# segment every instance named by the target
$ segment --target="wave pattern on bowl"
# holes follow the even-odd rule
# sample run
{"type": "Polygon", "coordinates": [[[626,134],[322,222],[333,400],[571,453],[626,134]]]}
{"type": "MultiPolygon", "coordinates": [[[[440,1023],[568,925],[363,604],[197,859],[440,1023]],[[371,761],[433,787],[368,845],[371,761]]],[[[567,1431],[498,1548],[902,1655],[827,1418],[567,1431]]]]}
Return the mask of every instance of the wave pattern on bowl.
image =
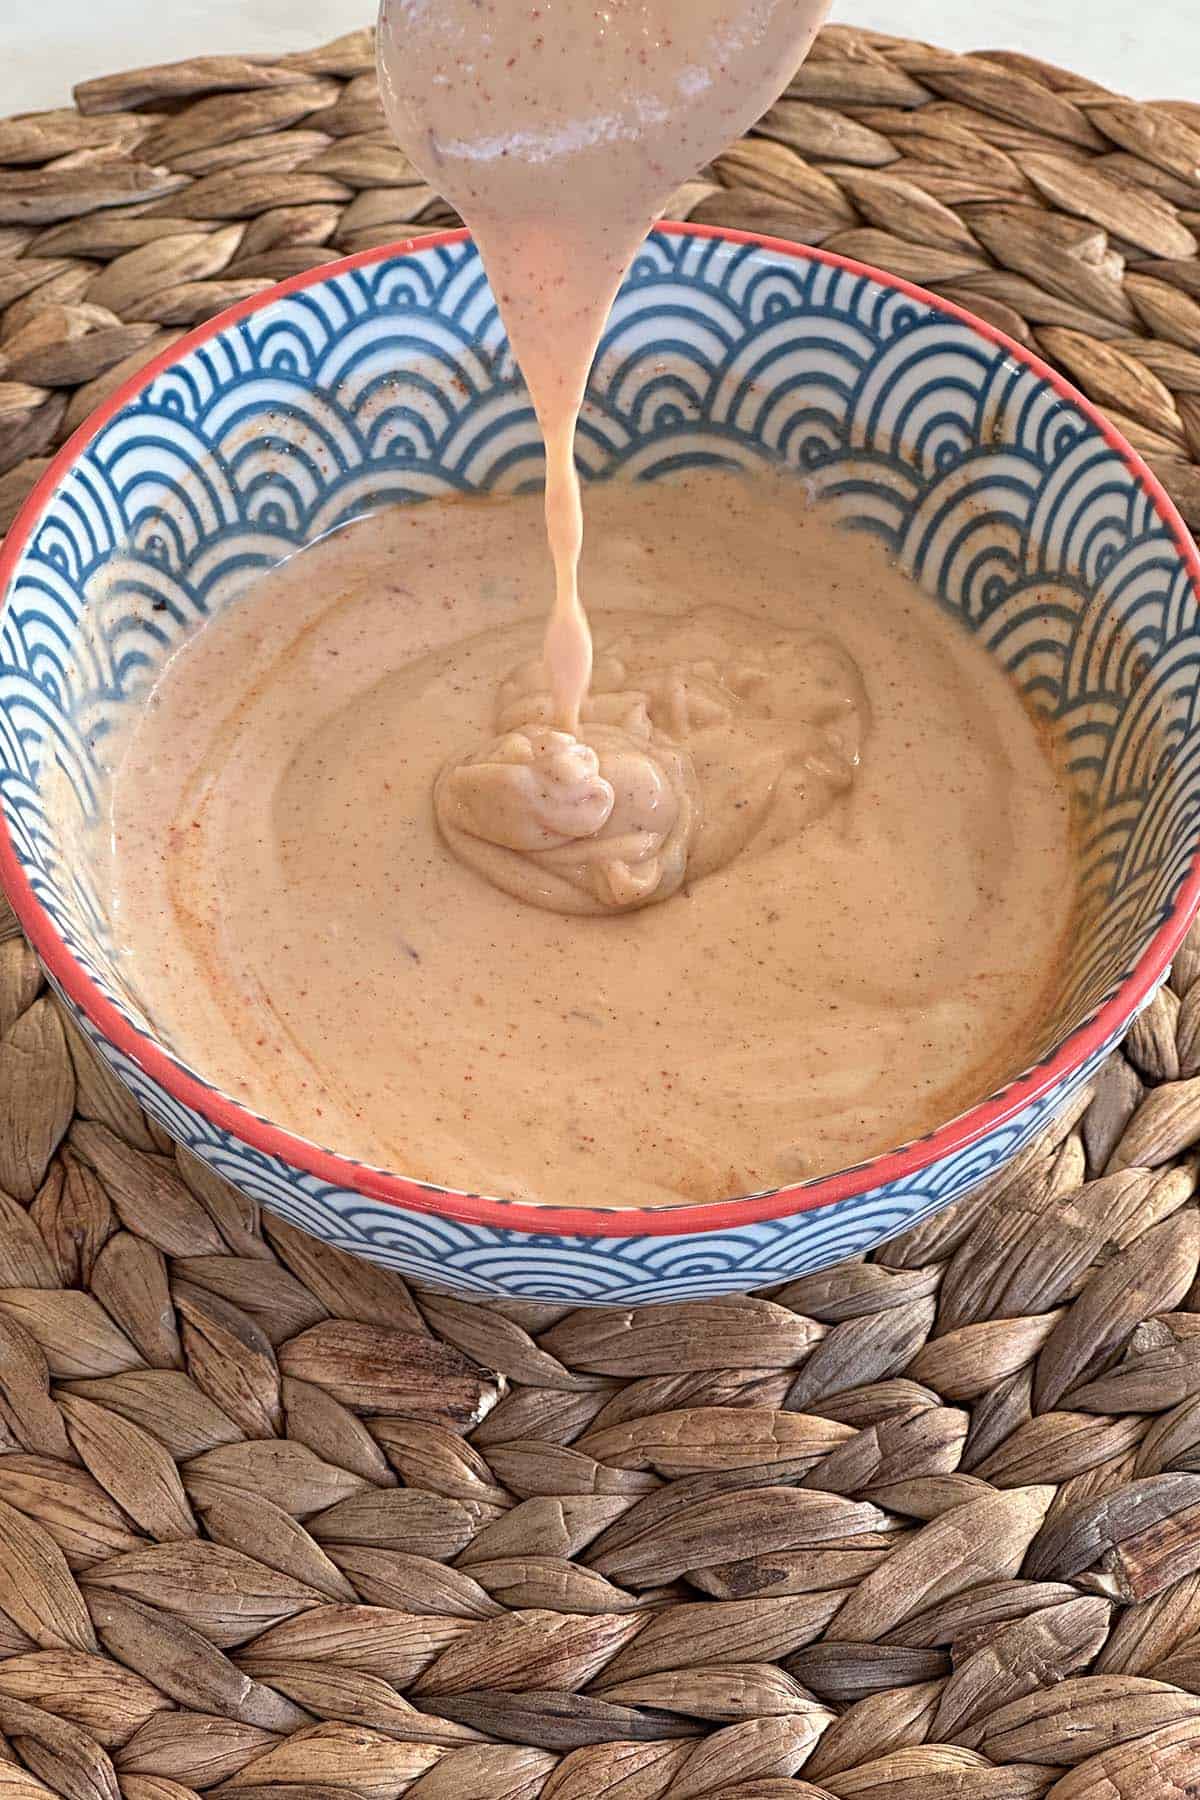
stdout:
{"type": "Polygon", "coordinates": [[[1024,1110],[1002,1130],[905,1181],[890,1182],[812,1212],[701,1234],[591,1238],[478,1225],[389,1205],[300,1171],[248,1145],[173,1099],[81,1018],[85,1033],[157,1123],[253,1200],[315,1237],[415,1278],[480,1298],[504,1297],[599,1304],[695,1299],[770,1286],[865,1252],[964,1196],[1036,1137],[1097,1069],[1116,1042],[1106,1043],[1068,1084],[1024,1110]]]}
{"type": "MultiPolygon", "coordinates": [[[[1152,495],[1086,414],[1004,346],[891,283],[818,257],[667,230],[649,240],[621,294],[597,363],[580,437],[579,459],[590,478],[660,476],[687,466],[787,461],[854,527],[880,533],[909,570],[1005,664],[1064,749],[1085,812],[1088,925],[1063,986],[1060,1035],[1091,1020],[1122,984],[1179,897],[1200,837],[1200,629],[1190,572],[1152,495]]],[[[0,779],[6,821],[22,871],[68,949],[136,1033],[146,1026],[114,960],[82,846],[95,811],[105,739],[120,709],[138,702],[169,651],[256,575],[323,531],[375,505],[468,491],[513,492],[540,484],[543,460],[534,421],[474,250],[459,238],[314,276],[187,349],[99,430],[66,470],[26,539],[0,627],[0,779]],[[43,775],[57,763],[78,806],[81,826],[50,813],[43,775]]],[[[413,1274],[480,1292],[614,1300],[679,1297],[761,1285],[863,1250],[958,1197],[1014,1153],[1103,1057],[1100,1045],[1047,1095],[999,1120],[969,1148],[817,1210],[700,1233],[571,1238],[459,1221],[407,1208],[330,1183],[248,1145],[176,1098],[89,1024],[92,1037],[159,1122],[241,1187],[305,1228],[413,1274]]]]}

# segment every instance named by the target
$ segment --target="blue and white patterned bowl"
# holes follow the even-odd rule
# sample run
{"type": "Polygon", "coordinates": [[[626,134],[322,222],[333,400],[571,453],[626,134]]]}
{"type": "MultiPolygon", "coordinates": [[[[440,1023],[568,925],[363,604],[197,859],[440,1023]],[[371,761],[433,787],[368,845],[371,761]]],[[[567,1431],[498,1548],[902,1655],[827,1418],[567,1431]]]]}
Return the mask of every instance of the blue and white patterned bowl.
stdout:
{"type": "Polygon", "coordinates": [[[587,475],[651,477],[686,464],[786,462],[803,472],[850,524],[879,534],[928,592],[998,656],[1064,747],[1087,818],[1089,920],[1068,978],[1061,1031],[1041,1062],[1001,1092],[923,1140],[828,1179],[727,1203],[659,1211],[567,1211],[455,1193],[382,1172],[290,1135],[215,1089],[158,1044],[116,968],[88,851],[106,735],[183,635],[299,544],[377,504],[470,490],[513,491],[541,481],[538,434],[475,251],[462,233],[427,239],[307,274],[201,328],[127,384],[57,456],[8,538],[0,560],[0,874],[23,925],[91,1041],[162,1127],[250,1196],[317,1236],[404,1272],[472,1294],[623,1303],[710,1295],[768,1285],[864,1250],[958,1198],[1008,1160],[1089,1077],[1160,982],[1200,895],[1200,559],[1160,486],[1113,430],[1061,378],[989,328],[899,281],[822,254],[733,233],[667,226],[650,238],[619,298],[596,368],[578,451],[587,475]]]}

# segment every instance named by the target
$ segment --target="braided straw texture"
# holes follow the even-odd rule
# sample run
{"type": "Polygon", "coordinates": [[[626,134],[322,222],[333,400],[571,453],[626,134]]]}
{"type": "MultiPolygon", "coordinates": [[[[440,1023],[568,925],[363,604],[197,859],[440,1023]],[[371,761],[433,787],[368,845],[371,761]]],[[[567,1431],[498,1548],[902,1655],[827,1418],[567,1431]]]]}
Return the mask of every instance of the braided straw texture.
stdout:
{"type": "MultiPolygon", "coordinates": [[[[1071,73],[1001,50],[960,57],[921,43],[829,26],[790,88],[757,130],[674,198],[670,215],[773,232],[887,268],[970,308],[1065,369],[1149,459],[1193,527],[1200,511],[1200,102],[1138,104],[1071,73]]],[[[127,374],[218,309],[328,259],[458,222],[383,129],[369,31],[278,61],[220,55],[83,82],[74,107],[0,122],[0,532],[4,530],[50,453],[127,374]]]]}
{"type": "MultiPolygon", "coordinates": [[[[484,1309],[416,1289],[271,1220],[170,1145],[96,1063],[60,1015],[10,915],[0,914],[0,1800],[583,1800],[1183,1800],[1200,1789],[1200,935],[1093,1091],[997,1184],[862,1261],[750,1298],[628,1312],[510,1304],[484,1309]]],[[[1138,105],[1013,54],[953,57],[926,46],[832,28],[764,126],[676,199],[675,212],[813,241],[892,269],[969,305],[1065,368],[1143,448],[1193,522],[1200,508],[1200,105],[1138,105]]],[[[212,58],[85,83],[73,109],[0,124],[0,513],[10,516],[53,448],[132,369],[215,309],[331,257],[451,222],[382,131],[368,34],[278,62],[212,58]]]]}
{"type": "MultiPolygon", "coordinates": [[[[1074,75],[1006,51],[959,57],[923,44],[830,26],[786,94],[755,131],[673,199],[670,215],[764,231],[818,245],[893,271],[969,307],[1058,364],[1105,410],[1149,460],[1193,526],[1200,517],[1200,102],[1135,103],[1074,75]]],[[[74,108],[0,121],[0,530],[4,529],[49,454],[117,384],[191,325],[274,282],[341,255],[458,222],[387,136],[380,112],[370,33],[360,32],[308,53],[271,60],[216,56],[84,82],[74,108]]]]}

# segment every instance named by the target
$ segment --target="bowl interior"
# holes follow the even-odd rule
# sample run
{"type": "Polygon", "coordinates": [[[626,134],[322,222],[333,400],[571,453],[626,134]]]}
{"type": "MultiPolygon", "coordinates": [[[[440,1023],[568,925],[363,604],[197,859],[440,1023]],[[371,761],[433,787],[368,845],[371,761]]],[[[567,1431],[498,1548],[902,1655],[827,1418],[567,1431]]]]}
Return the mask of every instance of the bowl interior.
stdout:
{"type": "MultiPolygon", "coordinates": [[[[1039,1053],[1048,1057],[1112,1000],[1177,904],[1200,839],[1200,614],[1193,570],[1177,522],[1087,409],[991,336],[887,280],[814,255],[672,229],[651,238],[621,293],[595,370],[578,450],[587,477],[653,479],[692,465],[787,463],[852,527],[878,533],[936,603],[952,612],[1004,666],[1056,740],[1070,773],[1085,842],[1082,929],[1039,1053]]],[[[91,981],[135,1031],[162,1042],[115,959],[93,860],[107,742],[124,709],[137,706],[172,649],[258,575],[320,534],[378,505],[474,490],[513,492],[541,483],[539,436],[476,254],[459,236],[312,276],[193,342],[99,423],[18,528],[0,634],[0,797],[14,855],[46,918],[91,981]]]]}

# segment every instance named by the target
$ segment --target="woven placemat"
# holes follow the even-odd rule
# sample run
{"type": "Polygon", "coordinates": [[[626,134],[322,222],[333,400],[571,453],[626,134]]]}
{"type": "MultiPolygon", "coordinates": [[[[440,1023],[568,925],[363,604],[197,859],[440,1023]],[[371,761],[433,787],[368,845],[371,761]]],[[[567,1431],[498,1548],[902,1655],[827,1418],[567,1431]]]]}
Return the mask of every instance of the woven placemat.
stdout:
{"type": "MultiPolygon", "coordinates": [[[[1193,526],[1200,514],[1200,102],[1135,103],[1074,75],[1010,52],[959,57],[920,43],[832,26],[762,127],[674,198],[671,215],[762,230],[819,245],[892,270],[980,313],[1066,370],[1145,453],[1193,526]]],[[[271,283],[343,254],[458,222],[383,130],[369,31],[278,60],[211,57],[84,82],[73,108],[0,122],[0,527],[3,531],[46,457],[111,389],[189,326],[271,283]]]]}
{"type": "MultiPolygon", "coordinates": [[[[10,915],[0,915],[0,1800],[187,1800],[196,1791],[264,1800],[814,1800],[1179,1800],[1200,1794],[1200,938],[1076,1112],[992,1188],[860,1261],[760,1297],[637,1312],[465,1304],[416,1290],[270,1220],[171,1146],[66,1028],[10,915]]],[[[1067,369],[1145,450],[1193,521],[1200,515],[1200,105],[1140,105],[1005,52],[965,58],[878,36],[831,29],[761,135],[732,150],[677,210],[821,243],[900,271],[984,313],[1067,369]]],[[[75,109],[0,124],[0,492],[10,514],[56,443],[133,367],[219,306],[329,257],[449,221],[382,133],[367,34],[279,62],[213,58],[84,84],[75,109]]]]}

